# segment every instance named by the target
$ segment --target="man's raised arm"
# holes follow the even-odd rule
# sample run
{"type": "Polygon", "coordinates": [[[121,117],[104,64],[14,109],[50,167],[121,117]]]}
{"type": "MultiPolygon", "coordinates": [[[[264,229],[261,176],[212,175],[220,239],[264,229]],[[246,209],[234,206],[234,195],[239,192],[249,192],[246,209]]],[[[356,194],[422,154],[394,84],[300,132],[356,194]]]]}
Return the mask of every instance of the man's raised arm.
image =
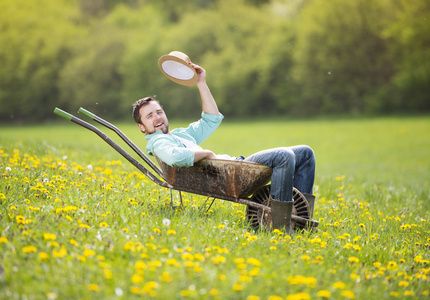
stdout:
{"type": "Polygon", "coordinates": [[[220,115],[217,105],[214,99],[206,82],[206,73],[204,69],[196,64],[190,63],[191,66],[196,70],[197,74],[197,82],[196,84],[199,90],[202,102],[202,106],[203,112],[210,114],[219,115],[220,115]]]}

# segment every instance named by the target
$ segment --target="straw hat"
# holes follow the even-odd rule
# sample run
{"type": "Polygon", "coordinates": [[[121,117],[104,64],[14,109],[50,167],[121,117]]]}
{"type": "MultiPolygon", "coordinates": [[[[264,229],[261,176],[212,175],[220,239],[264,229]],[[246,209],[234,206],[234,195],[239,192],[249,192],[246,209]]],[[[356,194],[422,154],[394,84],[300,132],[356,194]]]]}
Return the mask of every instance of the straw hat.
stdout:
{"type": "Polygon", "coordinates": [[[191,62],[188,56],[182,52],[176,51],[171,51],[168,55],[164,55],[160,58],[158,62],[160,69],[168,78],[177,83],[182,85],[191,86],[197,83],[197,74],[194,68],[193,68],[188,64],[191,62]]]}

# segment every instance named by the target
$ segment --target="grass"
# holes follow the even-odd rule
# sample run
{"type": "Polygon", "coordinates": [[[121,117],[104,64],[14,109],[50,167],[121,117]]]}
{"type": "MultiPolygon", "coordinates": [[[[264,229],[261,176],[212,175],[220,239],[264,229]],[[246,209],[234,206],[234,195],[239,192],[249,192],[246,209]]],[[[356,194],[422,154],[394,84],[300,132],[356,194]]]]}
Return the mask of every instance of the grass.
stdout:
{"type": "MultiPolygon", "coordinates": [[[[430,158],[427,153],[430,146],[430,117],[414,118],[380,118],[359,120],[267,121],[229,123],[227,119],[214,135],[202,145],[217,152],[245,156],[265,148],[307,143],[314,149],[317,157],[316,193],[317,197],[315,217],[320,222],[319,231],[314,233],[300,232],[291,237],[279,231],[254,231],[245,223],[245,206],[218,200],[209,211],[203,209],[205,199],[192,194],[184,195],[185,210],[173,212],[170,206],[170,193],[153,184],[92,133],[76,125],[63,122],[53,125],[0,128],[0,299],[129,299],[145,297],[159,299],[343,299],[396,298],[427,299],[429,293],[430,201],[430,158]]],[[[118,124],[120,128],[144,150],[146,143],[134,124],[118,124]]],[[[172,122],[172,127],[183,126],[183,122],[172,122]]]]}

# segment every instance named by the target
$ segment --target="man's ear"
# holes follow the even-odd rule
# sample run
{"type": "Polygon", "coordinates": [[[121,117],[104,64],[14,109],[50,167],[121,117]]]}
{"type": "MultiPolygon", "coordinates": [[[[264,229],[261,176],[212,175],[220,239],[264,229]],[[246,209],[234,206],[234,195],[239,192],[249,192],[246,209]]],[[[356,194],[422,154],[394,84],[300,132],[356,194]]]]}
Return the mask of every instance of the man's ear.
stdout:
{"type": "Polygon", "coordinates": [[[140,130],[144,133],[145,133],[145,129],[143,125],[144,124],[137,123],[138,126],[140,130]]]}

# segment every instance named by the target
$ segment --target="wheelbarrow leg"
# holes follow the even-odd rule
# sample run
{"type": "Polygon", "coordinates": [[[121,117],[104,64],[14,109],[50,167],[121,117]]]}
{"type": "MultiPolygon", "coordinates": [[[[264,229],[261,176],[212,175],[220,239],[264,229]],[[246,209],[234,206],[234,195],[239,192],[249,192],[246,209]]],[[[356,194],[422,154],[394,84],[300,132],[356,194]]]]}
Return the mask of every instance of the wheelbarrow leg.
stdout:
{"type": "Polygon", "coordinates": [[[290,235],[292,234],[291,225],[291,218],[293,206],[293,201],[285,202],[287,201],[280,201],[272,199],[271,200],[271,205],[272,225],[272,229],[285,229],[285,232],[290,235]]]}
{"type": "Polygon", "coordinates": [[[180,190],[179,192],[181,207],[181,209],[185,209],[184,208],[182,197],[182,194],[180,190]]]}
{"type": "MultiPolygon", "coordinates": [[[[199,210],[200,213],[202,209],[205,208],[206,208],[206,203],[209,201],[210,197],[207,197],[207,198],[202,206],[199,210]]],[[[213,199],[206,211],[206,213],[207,213],[213,204],[215,202],[216,198],[213,198],[213,199]]]]}
{"type": "Polygon", "coordinates": [[[315,201],[315,196],[310,194],[303,193],[303,194],[307,201],[309,205],[310,209],[310,220],[314,219],[313,218],[313,216],[315,201]]]}
{"type": "MultiPolygon", "coordinates": [[[[171,206],[174,211],[177,207],[178,206],[174,206],[173,197],[173,191],[174,190],[170,189],[171,202],[171,206]]],[[[179,191],[180,203],[181,203],[180,208],[183,209],[184,209],[184,207],[182,199],[182,195],[181,191],[179,191]]]]}

